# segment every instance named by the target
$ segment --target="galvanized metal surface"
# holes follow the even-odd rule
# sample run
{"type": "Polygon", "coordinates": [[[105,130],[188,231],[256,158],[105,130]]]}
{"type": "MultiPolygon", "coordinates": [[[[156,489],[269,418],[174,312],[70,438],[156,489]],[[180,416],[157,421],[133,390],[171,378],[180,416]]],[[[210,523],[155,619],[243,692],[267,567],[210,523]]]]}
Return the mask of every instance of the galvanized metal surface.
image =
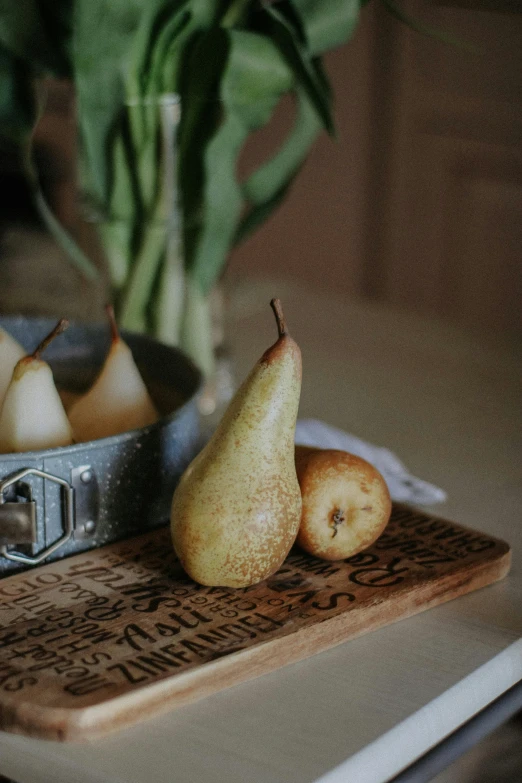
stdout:
{"type": "MultiPolygon", "coordinates": [[[[129,345],[155,403],[162,415],[159,421],[151,426],[102,439],[49,450],[16,454],[0,454],[0,482],[27,467],[44,472],[70,484],[75,498],[74,528],[72,536],[48,558],[52,560],[159,526],[168,520],[171,497],[180,476],[200,447],[197,398],[201,385],[201,374],[188,359],[178,351],[146,337],[123,332],[122,336],[129,345]]],[[[77,395],[87,389],[103,363],[110,345],[109,329],[103,324],[71,324],[68,330],[50,345],[44,357],[51,365],[58,388],[77,395]]],[[[17,545],[16,551],[33,558],[64,535],[64,490],[61,484],[33,473],[24,477],[36,506],[36,543],[17,545]]],[[[0,318],[0,325],[31,352],[54,325],[54,320],[20,317],[0,318]]],[[[0,556],[0,576],[27,566],[0,556]]]]}

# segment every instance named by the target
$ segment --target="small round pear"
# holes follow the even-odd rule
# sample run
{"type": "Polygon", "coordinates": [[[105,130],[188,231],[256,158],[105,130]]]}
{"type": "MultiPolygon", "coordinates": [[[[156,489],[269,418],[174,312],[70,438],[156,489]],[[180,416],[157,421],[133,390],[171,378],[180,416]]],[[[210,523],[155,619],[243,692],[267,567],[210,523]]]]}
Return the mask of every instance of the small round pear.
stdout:
{"type": "Polygon", "coordinates": [[[31,355],[22,357],[16,364],[5,396],[0,415],[0,452],[5,453],[33,451],[70,445],[73,441],[71,428],[54,382],[52,371],[48,364],[39,357],[53,339],[67,328],[69,322],[65,319],[61,319],[49,335],[45,338],[31,355]]]}
{"type": "Polygon", "coordinates": [[[68,412],[76,443],[103,438],[150,425],[157,421],[159,416],[128,346],[121,338],[118,331],[112,307],[107,305],[106,311],[109,319],[112,339],[110,349],[100,373],[89,390],[71,406],[68,412]]]}
{"type": "Polygon", "coordinates": [[[26,350],[6,331],[0,327],[0,407],[4,399],[8,387],[11,381],[14,368],[18,361],[26,355],[26,350]]]}
{"type": "Polygon", "coordinates": [[[344,451],[303,446],[295,446],[296,469],[302,496],[302,516],[296,543],[309,553],[322,559],[334,561],[349,557],[367,548],[381,535],[389,520],[391,512],[391,500],[386,483],[377,469],[362,458],[344,451]]]}
{"type": "Polygon", "coordinates": [[[271,305],[276,316],[279,338],[263,355],[235,394],[211,439],[183,474],[172,501],[171,526],[173,545],[184,569],[196,581],[207,586],[245,587],[258,583],[278,570],[295,540],[301,516],[301,499],[294,461],[294,439],[301,384],[301,354],[297,344],[288,333],[279,300],[272,300],[271,305]]]}

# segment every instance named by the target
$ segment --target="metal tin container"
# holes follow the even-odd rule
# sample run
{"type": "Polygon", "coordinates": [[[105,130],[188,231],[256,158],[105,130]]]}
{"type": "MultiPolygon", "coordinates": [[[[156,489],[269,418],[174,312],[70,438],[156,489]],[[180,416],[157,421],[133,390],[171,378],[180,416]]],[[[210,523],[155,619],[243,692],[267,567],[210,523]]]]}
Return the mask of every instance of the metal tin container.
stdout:
{"type": "MultiPolygon", "coordinates": [[[[122,332],[161,416],[158,422],[148,427],[93,441],[48,450],[0,455],[0,576],[146,531],[167,522],[173,491],[182,473],[199,449],[199,422],[197,399],[202,380],[199,371],[181,352],[144,336],[122,332]]],[[[102,365],[110,346],[110,335],[106,324],[73,324],[49,346],[44,357],[52,368],[57,388],[63,392],[64,402],[88,388],[102,365]]],[[[40,318],[0,317],[0,325],[31,352],[55,324],[55,320],[40,318]]]]}

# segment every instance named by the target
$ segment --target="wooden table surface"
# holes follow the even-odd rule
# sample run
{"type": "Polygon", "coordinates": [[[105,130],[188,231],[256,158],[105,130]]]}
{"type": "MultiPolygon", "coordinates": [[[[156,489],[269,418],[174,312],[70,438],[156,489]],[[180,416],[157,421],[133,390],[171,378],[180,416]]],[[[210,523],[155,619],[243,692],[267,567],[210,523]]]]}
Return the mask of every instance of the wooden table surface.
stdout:
{"type": "Polygon", "coordinates": [[[500,583],[339,646],[334,649],[92,744],[61,744],[0,733],[0,773],[22,783],[144,783],[296,782],[351,780],[367,783],[388,780],[522,677],[522,611],[521,350],[513,345],[496,345],[420,316],[409,315],[292,285],[249,282],[231,287],[228,332],[238,380],[276,336],[268,301],[274,294],[281,297],[291,331],[302,347],[304,370],[300,416],[319,418],[396,452],[413,473],[447,490],[448,503],[432,508],[437,514],[504,539],[513,546],[513,564],[510,576],[500,583]]]}

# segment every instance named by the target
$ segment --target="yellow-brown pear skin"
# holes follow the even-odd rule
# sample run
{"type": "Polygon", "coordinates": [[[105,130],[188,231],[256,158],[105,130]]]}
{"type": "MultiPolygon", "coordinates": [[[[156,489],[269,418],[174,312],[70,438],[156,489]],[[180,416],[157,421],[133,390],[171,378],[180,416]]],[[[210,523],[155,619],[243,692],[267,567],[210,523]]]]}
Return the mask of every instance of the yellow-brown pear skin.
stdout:
{"type": "Polygon", "coordinates": [[[381,535],[389,520],[391,512],[391,501],[387,485],[379,471],[364,459],[344,451],[303,446],[295,446],[296,469],[302,496],[302,517],[296,543],[313,556],[333,561],[349,557],[367,548],[381,535]]]}
{"type": "Polygon", "coordinates": [[[0,406],[2,403],[11,380],[16,363],[26,355],[26,351],[10,334],[0,327],[0,406]]]}
{"type": "Polygon", "coordinates": [[[0,453],[8,453],[38,450],[60,447],[73,444],[72,431],[55,384],[51,367],[39,357],[52,340],[67,328],[69,322],[65,319],[61,319],[52,331],[40,344],[33,353],[20,359],[15,366],[0,412],[0,453]]]}
{"type": "Polygon", "coordinates": [[[159,416],[135,362],[130,348],[119,335],[112,306],[108,305],[106,309],[110,325],[112,337],[110,349],[101,370],[89,390],[70,404],[68,414],[76,443],[104,438],[148,426],[156,422],[159,416]]]}
{"type": "Polygon", "coordinates": [[[258,583],[278,570],[295,540],[301,517],[301,497],[294,462],[294,437],[301,385],[301,355],[299,347],[287,332],[277,299],[272,304],[278,320],[279,340],[265,352],[236,393],[211,439],[185,472],[174,494],[171,515],[171,526],[173,545],[184,569],[198,583],[210,586],[245,587],[258,583]]]}

